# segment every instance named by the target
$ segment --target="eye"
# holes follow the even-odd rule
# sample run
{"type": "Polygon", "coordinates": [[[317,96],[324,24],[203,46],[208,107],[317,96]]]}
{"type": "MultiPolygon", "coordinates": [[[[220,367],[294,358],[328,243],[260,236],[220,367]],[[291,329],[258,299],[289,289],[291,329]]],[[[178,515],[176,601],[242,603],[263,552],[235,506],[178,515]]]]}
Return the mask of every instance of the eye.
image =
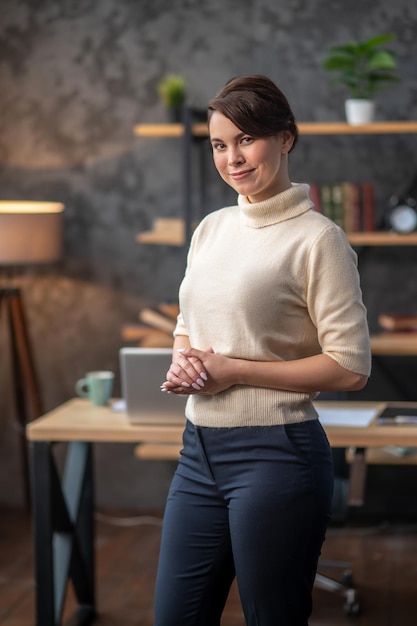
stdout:
{"type": "Polygon", "coordinates": [[[254,140],[254,138],[249,136],[245,136],[241,138],[241,143],[245,144],[249,144],[253,142],[254,140]]]}
{"type": "Polygon", "coordinates": [[[218,152],[222,151],[226,148],[225,144],[220,142],[217,142],[212,144],[213,151],[217,151],[218,152]]]}

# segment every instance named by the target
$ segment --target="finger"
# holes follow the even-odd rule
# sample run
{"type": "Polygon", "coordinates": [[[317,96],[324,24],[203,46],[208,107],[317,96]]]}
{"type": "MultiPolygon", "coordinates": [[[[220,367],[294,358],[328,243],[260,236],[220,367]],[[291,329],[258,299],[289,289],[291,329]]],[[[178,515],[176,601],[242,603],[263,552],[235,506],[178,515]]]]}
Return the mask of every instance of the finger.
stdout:
{"type": "Polygon", "coordinates": [[[207,382],[208,378],[207,372],[204,365],[201,361],[201,360],[196,357],[190,357],[188,360],[193,366],[197,376],[207,382]]]}
{"type": "MultiPolygon", "coordinates": [[[[187,388],[181,385],[179,386],[172,383],[166,380],[160,387],[161,391],[165,393],[179,395],[188,395],[194,394],[198,391],[194,389],[191,386],[187,388]]],[[[198,390],[201,391],[201,387],[198,387],[198,390]]]]}
{"type": "Polygon", "coordinates": [[[199,392],[204,386],[204,380],[198,377],[195,381],[193,378],[187,376],[185,372],[182,369],[179,376],[174,371],[170,370],[167,374],[167,381],[172,384],[173,387],[182,387],[185,393],[189,393],[193,389],[199,392]]]}
{"type": "MultiPolygon", "coordinates": [[[[208,380],[208,374],[203,362],[202,357],[206,354],[202,351],[192,348],[188,348],[186,349],[180,349],[178,350],[193,366],[198,377],[206,381],[208,380]]],[[[208,352],[215,352],[211,347],[208,352]]]]}
{"type": "Polygon", "coordinates": [[[195,365],[187,359],[182,356],[179,360],[172,364],[170,369],[167,374],[167,380],[168,380],[176,384],[181,384],[185,387],[192,386],[197,389],[196,385],[200,388],[204,387],[204,380],[207,380],[207,374],[201,366],[195,367],[195,365]],[[204,372],[204,376],[200,375],[204,372]]]}
{"type": "MultiPolygon", "coordinates": [[[[205,381],[209,380],[208,379],[208,373],[206,368],[204,364],[204,357],[207,357],[207,352],[202,351],[192,348],[182,349],[181,351],[191,364],[192,363],[199,378],[205,381]]],[[[208,352],[214,353],[213,349],[210,348],[208,352]]]]}
{"type": "Polygon", "coordinates": [[[199,350],[195,348],[186,348],[186,349],[179,350],[186,358],[195,357],[201,360],[203,360],[203,359],[206,354],[206,352],[199,350]]]}

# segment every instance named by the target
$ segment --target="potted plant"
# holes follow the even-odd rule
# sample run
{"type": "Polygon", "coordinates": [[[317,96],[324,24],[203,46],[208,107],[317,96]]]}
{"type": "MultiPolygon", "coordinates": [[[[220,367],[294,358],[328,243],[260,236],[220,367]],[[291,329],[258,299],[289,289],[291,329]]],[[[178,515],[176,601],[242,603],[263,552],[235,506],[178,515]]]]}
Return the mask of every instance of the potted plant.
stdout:
{"type": "Polygon", "coordinates": [[[170,122],[177,122],[181,121],[181,113],[186,97],[186,83],[185,78],[179,75],[171,74],[163,78],[158,85],[158,93],[162,101],[167,108],[169,116],[170,122]]]}
{"type": "Polygon", "coordinates": [[[360,42],[350,41],[344,45],[334,46],[329,49],[322,65],[327,71],[337,73],[331,84],[343,84],[351,94],[351,98],[346,100],[345,107],[347,121],[351,124],[363,124],[373,120],[375,107],[373,99],[375,93],[383,88],[400,81],[396,73],[397,67],[394,52],[383,46],[394,39],[393,34],[382,34],[360,42]]]}

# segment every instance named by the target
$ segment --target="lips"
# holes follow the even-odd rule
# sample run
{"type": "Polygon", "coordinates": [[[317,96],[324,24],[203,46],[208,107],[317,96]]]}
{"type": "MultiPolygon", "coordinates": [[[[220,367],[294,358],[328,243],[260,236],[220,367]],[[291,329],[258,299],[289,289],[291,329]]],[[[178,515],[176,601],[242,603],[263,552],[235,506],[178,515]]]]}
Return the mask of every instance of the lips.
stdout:
{"type": "Polygon", "coordinates": [[[242,171],[236,172],[232,172],[231,171],[230,176],[234,181],[241,180],[245,178],[251,174],[254,170],[255,169],[251,169],[249,170],[242,171]]]}

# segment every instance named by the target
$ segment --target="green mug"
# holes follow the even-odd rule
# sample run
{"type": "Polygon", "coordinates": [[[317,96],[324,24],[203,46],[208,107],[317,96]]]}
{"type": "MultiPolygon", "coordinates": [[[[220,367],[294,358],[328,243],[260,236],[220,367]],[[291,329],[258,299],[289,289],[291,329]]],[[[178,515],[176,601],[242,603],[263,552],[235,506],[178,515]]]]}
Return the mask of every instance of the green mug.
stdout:
{"type": "Polygon", "coordinates": [[[108,403],[112,393],[114,377],[114,372],[110,371],[91,371],[86,374],[85,377],[80,379],[76,382],[75,389],[77,395],[83,397],[88,397],[94,406],[106,406],[108,403]]]}

